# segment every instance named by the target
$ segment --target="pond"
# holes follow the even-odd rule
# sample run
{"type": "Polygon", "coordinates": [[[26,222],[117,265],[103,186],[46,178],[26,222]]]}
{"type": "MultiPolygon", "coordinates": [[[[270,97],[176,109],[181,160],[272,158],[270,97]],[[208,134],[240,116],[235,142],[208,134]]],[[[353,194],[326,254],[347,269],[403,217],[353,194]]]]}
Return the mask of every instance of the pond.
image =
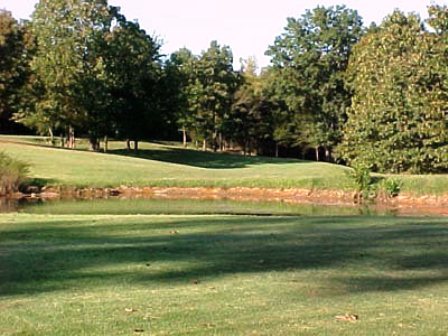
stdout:
{"type": "Polygon", "coordinates": [[[108,214],[125,215],[161,215],[165,214],[176,215],[211,215],[215,214],[224,215],[278,216],[345,216],[368,215],[398,215],[402,214],[423,215],[429,215],[434,213],[428,209],[418,209],[418,211],[410,211],[413,209],[400,209],[370,206],[342,205],[307,204],[267,201],[213,200],[179,199],[125,199],[114,198],[110,199],[80,199],[58,200],[26,199],[20,200],[0,199],[0,213],[10,213],[15,212],[31,214],[96,215],[108,214]]]}

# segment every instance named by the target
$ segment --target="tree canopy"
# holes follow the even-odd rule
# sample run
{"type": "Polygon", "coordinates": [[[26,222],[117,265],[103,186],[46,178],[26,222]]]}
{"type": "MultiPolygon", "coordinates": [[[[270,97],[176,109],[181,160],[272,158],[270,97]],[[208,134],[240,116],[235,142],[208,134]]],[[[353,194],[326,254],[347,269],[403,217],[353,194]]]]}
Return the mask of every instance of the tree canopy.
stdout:
{"type": "MultiPolygon", "coordinates": [[[[366,35],[356,47],[349,66],[350,84],[354,91],[352,105],[348,111],[348,120],[344,128],[344,140],[339,149],[341,157],[352,164],[359,163],[379,171],[401,172],[408,171],[416,173],[437,171],[441,169],[446,169],[448,161],[447,112],[447,88],[446,37],[442,29],[435,32],[428,32],[419,18],[396,11],[386,18],[377,30],[366,35]]],[[[446,9],[434,9],[430,23],[440,14],[446,14],[446,9]]]]}
{"type": "Polygon", "coordinates": [[[425,23],[418,16],[395,11],[379,25],[372,24],[366,29],[358,12],[345,6],[316,7],[295,18],[288,18],[284,30],[268,48],[267,55],[271,56],[271,65],[259,71],[254,59],[242,60],[241,69],[235,69],[232,48],[213,40],[207,49],[196,55],[185,47],[169,55],[161,55],[161,42],[143,30],[137,22],[127,20],[119,8],[109,5],[107,0],[40,0],[29,22],[17,22],[8,11],[0,10],[0,131],[6,120],[15,120],[47,136],[62,135],[64,146],[75,147],[75,134],[88,137],[92,150],[99,150],[101,140],[110,137],[127,140],[129,150],[133,140],[136,151],[140,140],[153,138],[178,139],[181,133],[185,147],[189,140],[205,150],[235,150],[245,154],[283,155],[338,162],[384,172],[436,173],[448,171],[448,7],[434,4],[428,8],[429,18],[425,23]]]}

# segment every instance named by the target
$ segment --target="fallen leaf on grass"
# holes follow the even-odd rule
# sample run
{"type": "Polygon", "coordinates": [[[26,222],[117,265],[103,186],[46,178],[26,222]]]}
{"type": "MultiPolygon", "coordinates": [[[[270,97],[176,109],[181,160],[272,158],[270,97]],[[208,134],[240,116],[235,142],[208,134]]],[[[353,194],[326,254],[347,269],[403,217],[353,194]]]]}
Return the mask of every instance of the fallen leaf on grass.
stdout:
{"type": "Polygon", "coordinates": [[[334,318],[339,321],[345,321],[354,322],[358,320],[359,320],[359,316],[354,314],[347,314],[343,315],[339,315],[334,318]]]}
{"type": "Polygon", "coordinates": [[[138,311],[136,309],[130,308],[125,308],[125,311],[129,313],[132,313],[138,311]]]}
{"type": "Polygon", "coordinates": [[[210,328],[214,328],[217,326],[215,325],[210,323],[206,323],[202,325],[203,327],[210,328]]]}
{"type": "Polygon", "coordinates": [[[144,331],[144,329],[136,328],[138,329],[134,329],[134,332],[137,333],[143,333],[144,331]]]}
{"type": "Polygon", "coordinates": [[[173,230],[169,232],[171,233],[169,234],[174,234],[175,235],[179,233],[177,230],[173,230]]]}

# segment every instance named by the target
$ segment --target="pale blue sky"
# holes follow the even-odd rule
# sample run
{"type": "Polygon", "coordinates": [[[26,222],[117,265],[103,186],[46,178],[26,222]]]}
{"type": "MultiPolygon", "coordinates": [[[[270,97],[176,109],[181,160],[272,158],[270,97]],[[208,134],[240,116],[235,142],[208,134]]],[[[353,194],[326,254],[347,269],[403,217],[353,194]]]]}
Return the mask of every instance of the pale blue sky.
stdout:
{"type": "MultiPolygon", "coordinates": [[[[211,40],[216,39],[219,43],[228,45],[232,48],[236,65],[240,58],[255,56],[260,66],[266,66],[270,59],[263,55],[268,46],[273,43],[275,37],[281,34],[285,25],[287,17],[299,17],[305,10],[321,5],[329,6],[339,4],[344,4],[359,11],[365,23],[378,22],[397,7],[406,12],[417,12],[425,19],[427,6],[434,2],[430,0],[344,0],[340,1],[330,0],[278,0],[274,1],[264,0],[182,0],[161,1],[123,0],[108,0],[111,5],[120,6],[124,15],[129,19],[137,19],[141,25],[148,33],[157,35],[164,41],[163,52],[169,53],[185,46],[197,54],[207,48],[211,40]]],[[[16,18],[28,18],[34,8],[36,0],[0,0],[0,8],[10,10],[16,18]]],[[[448,4],[448,0],[437,0],[437,4],[448,4]]]]}

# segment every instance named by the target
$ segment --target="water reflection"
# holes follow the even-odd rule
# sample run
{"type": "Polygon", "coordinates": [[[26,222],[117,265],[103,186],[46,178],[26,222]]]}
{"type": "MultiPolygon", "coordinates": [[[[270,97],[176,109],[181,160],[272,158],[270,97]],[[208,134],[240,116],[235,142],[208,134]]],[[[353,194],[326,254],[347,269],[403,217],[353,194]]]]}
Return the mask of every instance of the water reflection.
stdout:
{"type": "Polygon", "coordinates": [[[397,215],[397,209],[390,209],[370,207],[312,204],[301,204],[281,202],[244,201],[226,200],[201,200],[179,199],[175,200],[157,199],[116,199],[104,199],[84,200],[80,199],[64,200],[45,200],[37,199],[15,200],[0,199],[0,212],[16,212],[32,214],[65,214],[69,215],[80,214],[114,215],[146,214],[202,215],[211,214],[231,215],[286,216],[342,216],[365,215],[397,215]]]}

